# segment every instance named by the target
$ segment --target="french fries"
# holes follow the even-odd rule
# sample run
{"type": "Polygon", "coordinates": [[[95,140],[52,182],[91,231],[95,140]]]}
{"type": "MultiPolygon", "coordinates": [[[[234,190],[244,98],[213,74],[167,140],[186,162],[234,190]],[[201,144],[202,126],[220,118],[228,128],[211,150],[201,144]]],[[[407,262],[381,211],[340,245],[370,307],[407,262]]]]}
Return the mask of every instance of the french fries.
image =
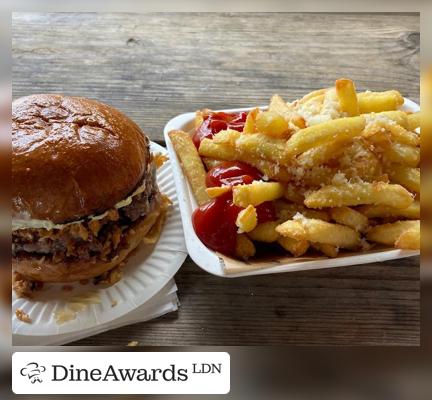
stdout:
{"type": "Polygon", "coordinates": [[[394,245],[398,240],[402,234],[409,230],[415,229],[420,230],[420,220],[415,221],[397,221],[397,222],[378,225],[370,229],[366,236],[368,240],[379,243],[387,245],[394,245]]]}
{"type": "Polygon", "coordinates": [[[194,144],[193,143],[191,137],[186,132],[173,130],[168,134],[175,150],[179,158],[183,170],[186,175],[191,187],[198,205],[202,205],[209,201],[209,197],[206,192],[206,187],[205,183],[206,177],[206,173],[203,164],[194,144]]]}
{"type": "Polygon", "coordinates": [[[406,145],[398,143],[392,143],[383,153],[384,160],[388,163],[397,163],[405,166],[412,167],[417,167],[420,161],[420,148],[406,145]]]}
{"type": "Polygon", "coordinates": [[[309,247],[309,242],[305,240],[298,240],[288,237],[279,237],[277,240],[280,246],[281,246],[295,257],[299,257],[305,254],[307,251],[309,247]]]}
{"type": "Polygon", "coordinates": [[[337,257],[339,253],[339,248],[333,245],[321,243],[312,243],[312,247],[321,252],[328,257],[333,258],[337,257]]]}
{"type": "Polygon", "coordinates": [[[256,120],[256,127],[257,131],[266,135],[278,138],[281,138],[289,136],[289,127],[288,123],[285,118],[281,115],[270,111],[265,111],[258,114],[256,120]]]}
{"type": "Polygon", "coordinates": [[[259,108],[255,108],[249,112],[244,126],[243,133],[247,134],[256,132],[256,118],[260,111],[259,108]]]}
{"type": "Polygon", "coordinates": [[[289,220],[276,227],[276,232],[285,237],[289,237],[298,240],[304,240],[312,242],[327,244],[343,248],[351,249],[357,247],[360,242],[360,236],[358,232],[346,226],[326,222],[321,220],[313,219],[309,219],[302,216],[302,217],[293,220],[289,220]]]}
{"type": "Polygon", "coordinates": [[[222,186],[220,187],[211,187],[206,189],[206,191],[207,195],[211,198],[215,198],[225,194],[231,191],[233,187],[229,186],[222,186]]]}
{"type": "Polygon", "coordinates": [[[416,226],[414,227],[409,229],[403,232],[398,238],[395,243],[395,247],[402,249],[408,249],[415,250],[420,249],[420,226],[416,226]]]}
{"type": "Polygon", "coordinates": [[[348,183],[344,185],[329,185],[311,193],[306,196],[304,203],[307,207],[314,208],[333,207],[354,206],[364,204],[368,204],[385,205],[397,208],[406,208],[414,201],[413,197],[406,189],[399,185],[395,184],[389,184],[381,182],[373,183],[362,182],[364,183],[348,183]]]}
{"type": "MultiPolygon", "coordinates": [[[[370,247],[368,241],[404,249],[418,249],[420,245],[420,133],[420,112],[412,113],[402,110],[404,99],[397,90],[357,93],[354,82],[348,79],[338,79],[332,87],[316,90],[290,103],[277,94],[272,97],[268,108],[255,108],[248,112],[243,128],[238,126],[238,121],[244,121],[244,114],[231,125],[227,116],[228,129],[210,133],[200,142],[198,153],[187,133],[176,131],[169,134],[198,203],[202,204],[223,195],[214,203],[232,201],[237,218],[232,219],[238,234],[235,246],[236,258],[247,260],[256,255],[257,247],[276,242],[292,257],[301,257],[309,253],[311,248],[328,257],[337,257],[340,249],[367,251],[370,247]],[[255,168],[261,173],[244,174],[246,184],[236,184],[205,188],[205,172],[222,163],[236,167],[243,162],[255,168]],[[267,222],[258,223],[264,214],[267,222]]],[[[196,113],[195,128],[205,127],[202,123],[217,114],[205,109],[196,113]]],[[[214,118],[225,118],[222,113],[214,118]]]]}
{"type": "Polygon", "coordinates": [[[274,242],[278,240],[279,235],[276,231],[276,227],[280,224],[276,221],[271,221],[258,224],[255,229],[249,232],[248,233],[249,238],[255,241],[261,242],[270,243],[274,242]]]}
{"type": "Polygon", "coordinates": [[[368,218],[387,218],[392,217],[412,219],[420,219],[420,201],[414,201],[411,205],[406,208],[398,208],[382,205],[368,205],[360,206],[357,210],[368,218]]]}
{"type": "Polygon", "coordinates": [[[401,107],[404,102],[402,95],[396,90],[389,90],[391,91],[379,92],[368,92],[358,93],[358,98],[359,110],[361,114],[369,113],[373,112],[377,113],[379,112],[396,110],[401,107]]]}
{"type": "Polygon", "coordinates": [[[387,172],[389,177],[392,182],[397,183],[403,186],[412,192],[419,193],[420,191],[420,169],[401,165],[393,165],[388,168],[387,172]]]}
{"type": "Polygon", "coordinates": [[[346,113],[349,116],[355,116],[359,115],[359,105],[358,101],[355,87],[354,83],[350,80],[346,79],[338,79],[335,84],[336,92],[339,102],[341,111],[346,113]]]}
{"type": "Polygon", "coordinates": [[[330,211],[331,218],[336,222],[340,224],[348,226],[359,232],[364,233],[367,229],[369,225],[369,221],[367,217],[363,214],[349,207],[339,207],[337,208],[332,208],[330,211]]]}
{"type": "Polygon", "coordinates": [[[256,252],[256,249],[254,243],[250,240],[246,234],[239,234],[236,238],[236,248],[235,250],[237,257],[246,261],[250,258],[254,256],[256,252]]]}
{"type": "Polygon", "coordinates": [[[356,117],[342,118],[315,125],[304,129],[297,132],[290,137],[286,143],[285,152],[285,159],[287,163],[295,156],[304,152],[318,145],[331,142],[342,142],[361,134],[365,126],[365,120],[363,116],[358,116],[356,117]]]}
{"type": "Polygon", "coordinates": [[[258,181],[247,185],[238,185],[233,187],[233,203],[240,207],[248,207],[249,205],[256,206],[267,201],[275,200],[282,197],[284,193],[284,185],[278,182],[266,182],[258,181]]]}
{"type": "Polygon", "coordinates": [[[417,113],[413,113],[407,116],[408,127],[406,128],[410,131],[413,131],[420,127],[421,120],[421,116],[420,112],[415,112],[417,113]]]}
{"type": "Polygon", "coordinates": [[[252,231],[257,225],[257,213],[255,208],[251,205],[250,205],[246,207],[246,208],[239,212],[239,213],[236,220],[236,224],[239,229],[239,233],[248,232],[252,231]]]}

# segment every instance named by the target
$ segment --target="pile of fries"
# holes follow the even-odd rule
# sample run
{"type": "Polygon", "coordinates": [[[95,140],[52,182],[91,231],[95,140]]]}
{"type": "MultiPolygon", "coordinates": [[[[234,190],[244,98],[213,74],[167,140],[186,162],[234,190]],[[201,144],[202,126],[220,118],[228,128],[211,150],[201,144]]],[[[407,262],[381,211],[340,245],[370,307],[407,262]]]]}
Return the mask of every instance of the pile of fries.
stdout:
{"type": "MultiPolygon", "coordinates": [[[[242,132],[228,129],[203,140],[197,150],[192,141],[190,132],[172,131],[169,135],[199,206],[231,190],[233,203],[243,209],[238,216],[237,257],[247,259],[255,255],[257,243],[276,242],[294,257],[300,257],[311,249],[330,257],[336,257],[341,249],[353,251],[367,251],[374,243],[405,249],[418,249],[420,245],[420,146],[420,113],[408,113],[401,110],[404,100],[399,91],[371,92],[357,93],[354,83],[347,79],[339,79],[334,87],[315,91],[291,103],[287,103],[278,95],[273,96],[266,111],[256,108],[249,112],[242,132]],[[263,180],[241,185],[205,188],[206,171],[224,161],[243,161],[258,169],[264,176],[263,180]],[[278,220],[257,224],[256,206],[266,201],[274,201],[278,220]]],[[[196,112],[196,129],[200,126],[209,109],[196,112]]]]}

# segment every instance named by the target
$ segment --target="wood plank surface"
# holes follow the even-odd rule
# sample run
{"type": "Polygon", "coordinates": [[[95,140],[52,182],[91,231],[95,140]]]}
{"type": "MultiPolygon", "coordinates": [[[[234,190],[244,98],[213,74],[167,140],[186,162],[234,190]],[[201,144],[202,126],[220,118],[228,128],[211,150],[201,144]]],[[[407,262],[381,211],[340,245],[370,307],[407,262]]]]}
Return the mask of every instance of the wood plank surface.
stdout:
{"type": "MultiPolygon", "coordinates": [[[[297,98],[312,90],[331,85],[336,78],[347,77],[354,79],[359,90],[383,90],[394,88],[415,101],[419,99],[419,16],[415,14],[248,14],[89,14],[71,13],[51,14],[20,13],[13,16],[13,98],[33,93],[51,92],[95,98],[113,105],[132,117],[153,140],[163,143],[162,131],[166,122],[175,115],[205,107],[216,109],[266,104],[272,94],[278,93],[288,100],[297,98]]],[[[119,329],[80,341],[80,345],[123,345],[134,339],[145,345],[342,344],[419,345],[419,258],[411,258],[382,263],[335,269],[233,279],[224,279],[208,275],[188,259],[176,276],[181,304],[179,311],[153,321],[119,329]]]]}

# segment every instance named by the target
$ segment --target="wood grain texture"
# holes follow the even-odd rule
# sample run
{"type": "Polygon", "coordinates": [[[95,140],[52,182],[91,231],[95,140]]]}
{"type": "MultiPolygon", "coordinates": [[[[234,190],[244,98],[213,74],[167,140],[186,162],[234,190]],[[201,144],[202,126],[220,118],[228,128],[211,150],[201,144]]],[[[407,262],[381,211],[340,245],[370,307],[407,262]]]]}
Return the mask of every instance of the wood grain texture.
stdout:
{"type": "MultiPolygon", "coordinates": [[[[417,102],[419,94],[419,15],[315,14],[44,14],[15,14],[13,21],[13,97],[40,92],[57,92],[94,98],[116,106],[135,120],[153,140],[163,142],[162,131],[166,122],[177,114],[207,107],[216,109],[266,104],[272,94],[278,93],[290,101],[312,90],[330,85],[338,77],[354,78],[359,90],[383,90],[394,88],[417,102]]],[[[419,258],[410,259],[336,269],[232,279],[218,278],[203,272],[189,258],[176,276],[181,304],[179,311],[153,321],[119,329],[80,341],[78,345],[124,345],[135,339],[143,345],[256,345],[264,344],[419,345],[419,258]]]]}

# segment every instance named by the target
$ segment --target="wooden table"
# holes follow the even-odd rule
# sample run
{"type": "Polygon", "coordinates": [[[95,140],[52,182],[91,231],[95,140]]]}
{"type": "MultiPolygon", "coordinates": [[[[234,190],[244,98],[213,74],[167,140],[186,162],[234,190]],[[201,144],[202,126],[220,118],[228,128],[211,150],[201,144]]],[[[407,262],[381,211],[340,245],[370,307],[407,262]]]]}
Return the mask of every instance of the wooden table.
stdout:
{"type": "MultiPolygon", "coordinates": [[[[13,97],[40,92],[56,92],[95,98],[113,105],[132,117],[153,140],[163,144],[162,130],[166,122],[175,115],[205,107],[216,109],[266,104],[272,94],[278,93],[290,101],[312,90],[331,85],[336,78],[347,77],[354,79],[359,90],[383,90],[394,88],[415,101],[419,99],[419,16],[415,14],[370,15],[366,14],[184,14],[16,14],[13,21],[13,97]]],[[[357,344],[419,345],[419,258],[410,258],[382,263],[334,269],[251,277],[239,279],[224,279],[208,275],[188,258],[176,276],[181,304],[179,311],[153,321],[119,329],[80,341],[78,345],[123,345],[134,339],[145,345],[186,345],[357,344]]]]}

